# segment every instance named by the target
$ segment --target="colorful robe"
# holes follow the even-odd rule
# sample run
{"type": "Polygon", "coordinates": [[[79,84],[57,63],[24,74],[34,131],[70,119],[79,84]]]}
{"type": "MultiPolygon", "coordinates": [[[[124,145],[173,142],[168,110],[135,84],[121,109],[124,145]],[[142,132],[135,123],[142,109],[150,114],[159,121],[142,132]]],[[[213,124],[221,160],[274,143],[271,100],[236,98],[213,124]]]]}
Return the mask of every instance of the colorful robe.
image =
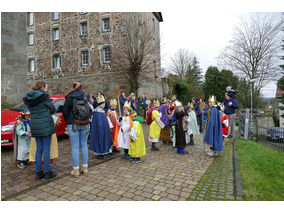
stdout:
{"type": "Polygon", "coordinates": [[[159,142],[159,140],[161,129],[165,127],[165,126],[161,120],[160,119],[161,115],[160,114],[157,110],[153,110],[152,113],[152,118],[153,122],[151,124],[149,128],[149,142],[159,142]]]}
{"type": "Polygon", "coordinates": [[[146,149],[144,137],[142,125],[143,121],[141,117],[136,117],[138,118],[135,118],[131,127],[130,138],[134,141],[130,143],[129,148],[129,155],[136,158],[144,156],[146,153],[146,149]]]}
{"type": "Polygon", "coordinates": [[[227,115],[223,114],[221,117],[222,129],[222,133],[224,137],[228,137],[229,131],[229,125],[230,125],[229,121],[229,117],[227,115]]]}
{"type": "Polygon", "coordinates": [[[223,141],[222,130],[221,119],[219,111],[216,107],[212,107],[209,112],[210,116],[208,118],[208,124],[206,130],[206,132],[204,138],[204,142],[205,142],[211,146],[216,151],[222,151],[223,149],[223,141]]]}
{"type": "Polygon", "coordinates": [[[190,110],[192,111],[188,112],[188,116],[189,120],[188,120],[189,122],[187,124],[188,128],[190,128],[193,135],[198,135],[200,134],[199,129],[197,123],[196,112],[195,114],[194,110],[190,110]]]}
{"type": "Polygon", "coordinates": [[[111,133],[110,128],[107,117],[106,117],[104,109],[97,107],[94,112],[91,125],[91,133],[90,140],[89,149],[93,151],[97,154],[101,155],[109,153],[112,145],[111,133]]]}
{"type": "Polygon", "coordinates": [[[23,121],[22,122],[18,121],[14,129],[14,162],[16,162],[16,160],[23,161],[28,160],[29,158],[29,154],[31,139],[30,137],[25,135],[25,132],[30,131],[30,126],[29,122],[23,121]]]}
{"type": "Polygon", "coordinates": [[[111,131],[111,135],[113,143],[113,146],[116,147],[118,146],[118,141],[116,136],[118,132],[119,127],[117,121],[117,115],[116,111],[112,111],[111,109],[109,110],[108,110],[106,114],[108,118],[109,118],[111,122],[113,127],[111,131]]]}

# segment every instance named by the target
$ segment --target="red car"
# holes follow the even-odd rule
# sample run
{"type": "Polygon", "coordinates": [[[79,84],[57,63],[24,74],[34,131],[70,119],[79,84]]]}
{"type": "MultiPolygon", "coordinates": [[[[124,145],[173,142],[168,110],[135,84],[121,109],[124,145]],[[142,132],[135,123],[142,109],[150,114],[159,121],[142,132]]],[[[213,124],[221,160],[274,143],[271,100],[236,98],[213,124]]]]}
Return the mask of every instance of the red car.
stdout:
{"type": "MultiPolygon", "coordinates": [[[[14,107],[8,110],[2,111],[1,114],[2,119],[1,120],[1,146],[13,146],[13,130],[16,120],[17,116],[19,116],[21,111],[27,109],[27,105],[23,102],[21,102],[14,107]]],[[[65,101],[65,95],[52,95],[50,97],[56,109],[56,113],[60,114],[60,117],[61,123],[58,124],[57,127],[56,135],[64,135],[66,130],[66,124],[62,114],[63,108],[65,101]]]]}

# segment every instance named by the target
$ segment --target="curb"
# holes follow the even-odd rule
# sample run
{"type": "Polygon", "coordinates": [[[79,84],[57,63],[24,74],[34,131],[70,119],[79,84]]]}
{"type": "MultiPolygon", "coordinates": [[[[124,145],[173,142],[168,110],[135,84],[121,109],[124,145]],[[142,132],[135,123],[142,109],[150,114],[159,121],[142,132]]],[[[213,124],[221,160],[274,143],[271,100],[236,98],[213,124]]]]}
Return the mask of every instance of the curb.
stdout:
{"type": "Polygon", "coordinates": [[[238,158],[236,150],[236,142],[237,140],[234,136],[233,143],[233,163],[234,175],[234,179],[235,195],[235,200],[242,200],[243,191],[241,183],[241,178],[240,173],[238,167],[238,158]]]}

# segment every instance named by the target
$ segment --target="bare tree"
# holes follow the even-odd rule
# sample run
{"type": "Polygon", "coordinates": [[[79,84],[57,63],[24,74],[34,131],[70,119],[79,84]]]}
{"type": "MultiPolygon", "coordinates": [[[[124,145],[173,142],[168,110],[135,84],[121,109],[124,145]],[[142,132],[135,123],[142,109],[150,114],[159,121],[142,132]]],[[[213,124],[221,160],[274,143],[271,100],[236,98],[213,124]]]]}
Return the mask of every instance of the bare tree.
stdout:
{"type": "Polygon", "coordinates": [[[126,68],[125,76],[129,79],[130,85],[130,92],[133,92],[137,94],[138,89],[143,83],[147,81],[147,77],[144,76],[152,77],[153,79],[157,79],[160,71],[160,53],[159,32],[158,28],[153,24],[152,19],[149,19],[149,13],[136,13],[132,12],[127,14],[127,20],[125,28],[125,32],[124,43],[123,51],[120,53],[124,55],[126,65],[125,70],[126,68]]]}
{"type": "Polygon", "coordinates": [[[183,80],[185,80],[187,72],[192,66],[194,58],[194,54],[188,51],[190,50],[186,49],[179,49],[174,55],[173,57],[170,57],[169,69],[173,74],[177,75],[183,80]]]}
{"type": "Polygon", "coordinates": [[[241,20],[240,26],[234,26],[233,37],[229,44],[222,52],[219,56],[219,63],[224,65],[240,76],[246,79],[256,79],[254,86],[254,94],[259,93],[261,88],[267,85],[272,80],[276,80],[279,75],[279,58],[278,53],[280,45],[280,39],[279,34],[283,25],[282,21],[275,23],[272,17],[262,17],[258,14],[256,14],[251,16],[248,20],[241,20]]]}

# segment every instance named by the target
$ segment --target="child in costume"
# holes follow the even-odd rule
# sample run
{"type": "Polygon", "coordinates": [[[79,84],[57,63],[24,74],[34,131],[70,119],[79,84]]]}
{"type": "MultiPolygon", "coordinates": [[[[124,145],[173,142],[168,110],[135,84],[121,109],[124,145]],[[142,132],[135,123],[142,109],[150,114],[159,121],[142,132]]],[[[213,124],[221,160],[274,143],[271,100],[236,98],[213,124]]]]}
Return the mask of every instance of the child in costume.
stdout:
{"type": "Polygon", "coordinates": [[[124,149],[124,155],[121,157],[123,158],[130,159],[131,157],[128,152],[129,150],[130,139],[130,135],[131,127],[133,122],[131,118],[129,117],[130,107],[129,103],[127,102],[125,102],[123,109],[123,111],[124,115],[119,118],[118,122],[118,126],[119,126],[117,138],[118,140],[118,147],[120,147],[124,149]]]}
{"type": "Polygon", "coordinates": [[[152,116],[152,122],[149,128],[149,142],[152,142],[152,150],[155,151],[159,151],[159,148],[156,147],[156,143],[160,142],[159,141],[161,129],[163,129],[165,126],[161,120],[160,121],[161,115],[157,110],[153,110],[151,114],[152,116]]]}
{"type": "Polygon", "coordinates": [[[117,104],[117,103],[116,99],[111,99],[110,102],[110,108],[107,112],[106,114],[108,118],[109,118],[111,122],[113,127],[111,131],[111,134],[113,142],[112,152],[121,152],[117,149],[118,145],[118,140],[117,138],[119,126],[118,125],[118,118],[116,110],[117,104]]]}
{"type": "Polygon", "coordinates": [[[185,151],[186,141],[185,133],[187,130],[187,128],[185,124],[185,116],[186,114],[182,105],[180,105],[176,107],[175,112],[176,120],[175,133],[176,143],[177,153],[180,154],[188,154],[188,151],[185,151]]]}
{"type": "Polygon", "coordinates": [[[221,122],[222,126],[222,130],[223,138],[225,137],[227,138],[229,134],[229,128],[230,124],[228,115],[224,114],[224,110],[225,106],[224,105],[220,105],[221,122]]]}
{"type": "Polygon", "coordinates": [[[130,116],[133,121],[131,128],[130,136],[131,140],[129,147],[129,154],[132,158],[132,163],[137,163],[141,162],[141,157],[145,155],[146,153],[146,149],[143,131],[142,125],[143,121],[144,120],[140,117],[136,115],[138,114],[134,111],[130,111],[130,116]]]}
{"type": "Polygon", "coordinates": [[[185,112],[187,113],[186,119],[187,127],[187,138],[190,137],[190,140],[188,144],[192,146],[194,145],[194,141],[193,136],[196,135],[200,135],[197,123],[197,120],[195,112],[192,109],[189,102],[189,105],[185,108],[185,112]]]}
{"type": "Polygon", "coordinates": [[[146,114],[146,120],[148,125],[149,125],[153,122],[152,117],[152,111],[154,110],[158,110],[158,109],[160,106],[159,100],[157,99],[155,100],[153,100],[153,106],[150,108],[148,110],[146,114]]]}
{"type": "Polygon", "coordinates": [[[21,115],[17,117],[17,121],[14,128],[14,158],[15,162],[17,159],[17,165],[20,169],[24,169],[27,165],[29,158],[29,152],[31,140],[30,121],[30,111],[26,110],[22,112],[21,111],[21,115]]]}
{"type": "Polygon", "coordinates": [[[219,111],[216,104],[216,97],[212,95],[209,99],[209,106],[210,108],[208,114],[208,120],[205,134],[204,138],[204,142],[208,144],[210,146],[210,150],[207,154],[210,156],[217,156],[217,152],[222,151],[223,149],[223,142],[222,129],[220,112],[219,111]]]}
{"type": "Polygon", "coordinates": [[[92,120],[91,127],[91,132],[89,149],[93,151],[97,154],[99,159],[107,158],[107,154],[110,153],[111,147],[112,146],[111,131],[110,129],[112,128],[111,124],[107,118],[106,114],[104,109],[106,104],[105,99],[103,96],[99,96],[98,98],[97,96],[97,106],[95,109],[92,120]]]}

